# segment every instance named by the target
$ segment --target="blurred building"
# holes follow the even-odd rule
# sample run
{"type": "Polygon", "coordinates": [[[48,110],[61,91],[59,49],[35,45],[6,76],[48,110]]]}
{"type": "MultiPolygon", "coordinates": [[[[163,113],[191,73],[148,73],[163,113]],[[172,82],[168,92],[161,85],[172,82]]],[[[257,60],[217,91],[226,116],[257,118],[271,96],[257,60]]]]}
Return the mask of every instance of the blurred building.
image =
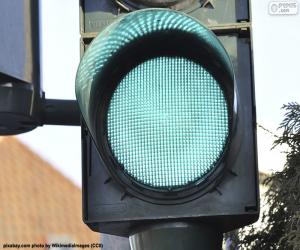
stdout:
{"type": "Polygon", "coordinates": [[[0,137],[0,248],[7,243],[70,243],[85,244],[98,243],[100,239],[99,234],[91,231],[82,221],[82,211],[81,190],[42,159],[13,137],[0,137]]]}

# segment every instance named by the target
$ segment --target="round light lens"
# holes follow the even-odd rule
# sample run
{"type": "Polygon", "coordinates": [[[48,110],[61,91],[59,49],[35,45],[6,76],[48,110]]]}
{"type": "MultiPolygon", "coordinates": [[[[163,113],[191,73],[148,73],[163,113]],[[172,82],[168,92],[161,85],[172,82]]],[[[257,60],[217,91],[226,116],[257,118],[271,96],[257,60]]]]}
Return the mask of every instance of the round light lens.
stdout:
{"type": "Polygon", "coordinates": [[[152,189],[165,190],[183,188],[193,183],[201,182],[218,166],[218,162],[225,148],[229,131],[229,115],[227,103],[223,90],[220,85],[208,71],[197,63],[186,58],[162,56],[150,59],[137,66],[127,73],[115,90],[110,101],[107,116],[107,133],[110,146],[113,155],[125,173],[136,182],[152,189]]]}

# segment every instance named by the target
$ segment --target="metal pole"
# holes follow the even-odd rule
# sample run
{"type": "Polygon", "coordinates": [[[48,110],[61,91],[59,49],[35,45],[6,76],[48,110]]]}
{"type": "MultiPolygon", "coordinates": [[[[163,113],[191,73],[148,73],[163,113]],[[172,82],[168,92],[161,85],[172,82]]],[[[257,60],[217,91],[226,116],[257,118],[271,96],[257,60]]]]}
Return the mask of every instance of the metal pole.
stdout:
{"type": "Polygon", "coordinates": [[[41,120],[41,124],[52,125],[63,125],[76,126],[80,126],[80,113],[77,102],[76,100],[67,100],[49,99],[45,99],[44,101],[44,105],[41,111],[42,113],[40,118],[41,120]]]}
{"type": "Polygon", "coordinates": [[[123,237],[112,235],[105,234],[101,234],[101,238],[100,242],[102,245],[102,249],[105,250],[130,250],[129,240],[128,237],[123,237]]]}
{"type": "Polygon", "coordinates": [[[209,225],[205,224],[198,224],[187,222],[165,222],[167,223],[156,224],[150,227],[145,228],[140,230],[136,233],[130,236],[130,242],[131,250],[175,250],[221,250],[222,248],[222,233],[215,228],[209,225]]]}

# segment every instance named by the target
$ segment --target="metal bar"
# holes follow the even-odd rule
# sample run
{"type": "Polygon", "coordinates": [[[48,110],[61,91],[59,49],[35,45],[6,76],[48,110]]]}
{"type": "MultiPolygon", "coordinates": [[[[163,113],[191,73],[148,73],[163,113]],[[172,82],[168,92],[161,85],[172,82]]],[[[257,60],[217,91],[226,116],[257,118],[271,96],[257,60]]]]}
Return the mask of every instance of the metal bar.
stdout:
{"type": "Polygon", "coordinates": [[[76,126],[80,126],[80,113],[77,102],[76,100],[65,100],[49,99],[45,99],[44,102],[44,107],[42,111],[41,120],[41,124],[46,125],[61,125],[76,126]]]}
{"type": "MultiPolygon", "coordinates": [[[[206,26],[206,27],[214,32],[214,33],[219,34],[225,34],[240,33],[249,32],[251,27],[251,22],[241,22],[237,23],[230,23],[226,24],[210,25],[206,26]]],[[[96,38],[95,37],[100,33],[96,32],[89,32],[87,33],[83,33],[81,34],[81,38],[84,40],[96,38]]]]}
{"type": "Polygon", "coordinates": [[[249,32],[251,27],[251,22],[241,22],[237,23],[223,24],[216,25],[212,25],[206,26],[215,33],[218,34],[226,34],[239,33],[247,31],[249,32]]]}

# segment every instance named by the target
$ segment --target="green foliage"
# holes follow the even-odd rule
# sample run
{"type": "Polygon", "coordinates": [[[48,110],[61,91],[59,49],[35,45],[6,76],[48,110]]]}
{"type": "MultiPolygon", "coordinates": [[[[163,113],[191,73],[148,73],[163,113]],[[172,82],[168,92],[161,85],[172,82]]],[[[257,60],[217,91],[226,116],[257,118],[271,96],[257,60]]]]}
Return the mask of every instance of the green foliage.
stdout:
{"type": "Polygon", "coordinates": [[[287,160],[283,171],[274,173],[269,177],[265,179],[263,184],[268,186],[268,190],[265,197],[269,209],[262,215],[262,227],[258,229],[253,226],[247,229],[243,229],[239,232],[240,244],[240,249],[258,249],[262,250],[279,249],[284,249],[293,250],[300,249],[300,105],[296,103],[290,103],[282,108],[286,110],[285,117],[279,128],[283,129],[283,134],[275,140],[274,147],[278,145],[287,145],[289,149],[287,153],[287,160]]]}

